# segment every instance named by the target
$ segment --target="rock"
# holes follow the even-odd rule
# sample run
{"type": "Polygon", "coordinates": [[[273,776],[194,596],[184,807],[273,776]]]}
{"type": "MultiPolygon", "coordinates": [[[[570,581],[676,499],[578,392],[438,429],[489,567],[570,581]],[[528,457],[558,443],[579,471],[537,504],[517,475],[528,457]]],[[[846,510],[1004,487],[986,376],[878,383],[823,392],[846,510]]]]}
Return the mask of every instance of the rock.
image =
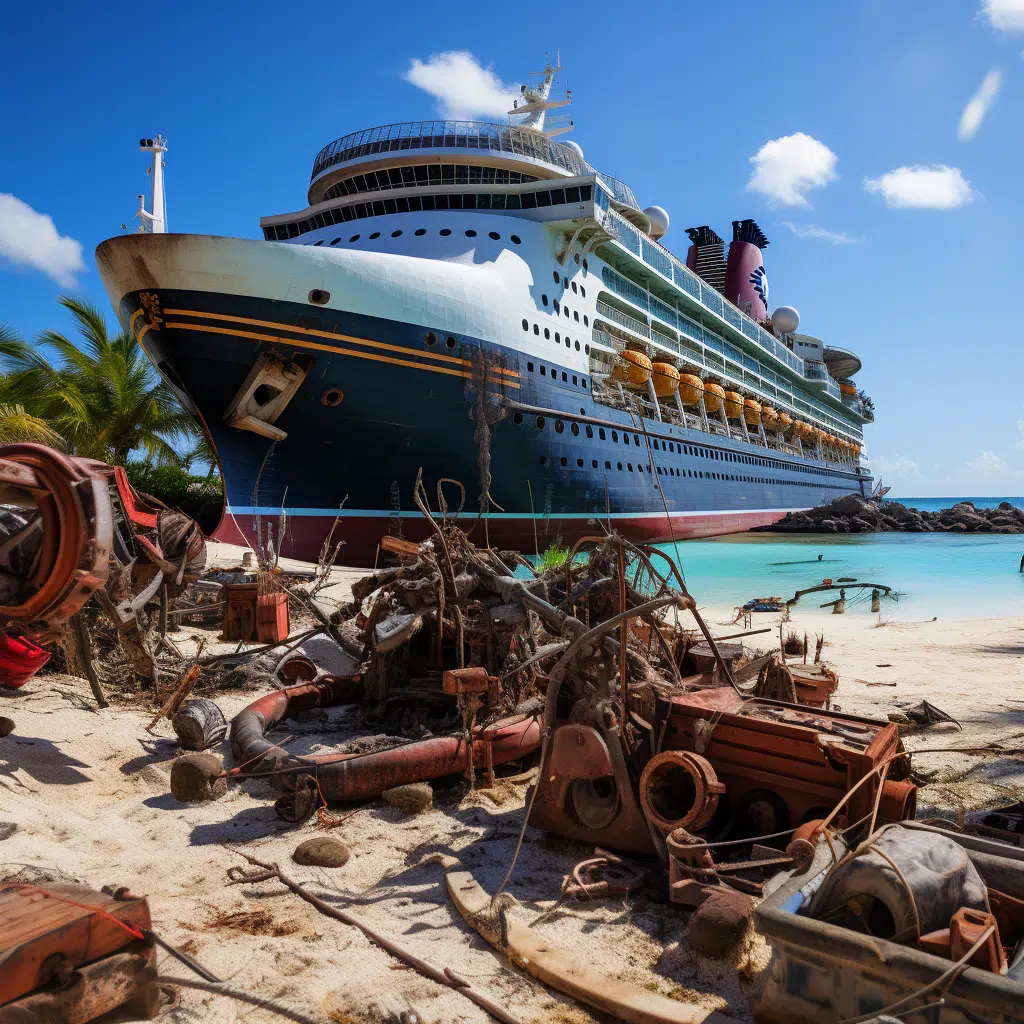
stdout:
{"type": "Polygon", "coordinates": [[[177,757],[172,768],[170,782],[172,795],[178,800],[187,803],[205,802],[221,798],[227,791],[227,780],[219,775],[223,769],[222,759],[214,754],[206,753],[191,753],[177,757]]]}
{"type": "Polygon", "coordinates": [[[998,510],[1007,511],[1016,511],[1015,507],[1010,502],[1003,501],[997,506],[998,510]]]}
{"type": "Polygon", "coordinates": [[[18,831],[18,827],[15,822],[0,822],[0,841],[8,839],[18,831]]]}
{"type": "Polygon", "coordinates": [[[342,841],[330,836],[316,836],[301,843],[297,846],[292,855],[293,861],[298,864],[324,867],[342,867],[347,863],[350,857],[350,850],[342,841]]]}
{"type": "Polygon", "coordinates": [[[213,746],[226,736],[228,728],[224,715],[217,704],[206,698],[187,701],[175,715],[172,721],[172,726],[183,749],[194,751],[201,751],[213,746]]]}
{"type": "Polygon", "coordinates": [[[431,787],[426,783],[417,783],[401,786],[385,791],[381,797],[384,802],[409,814],[416,814],[421,813],[432,808],[433,800],[433,793],[431,787]]]}
{"type": "Polygon", "coordinates": [[[9,718],[0,716],[0,739],[10,734],[15,729],[15,721],[9,718]]]}
{"type": "Polygon", "coordinates": [[[753,903],[747,896],[723,885],[714,889],[691,916],[687,933],[690,944],[694,949],[708,957],[721,957],[735,947],[745,934],[749,926],[753,911],[753,903]]]}

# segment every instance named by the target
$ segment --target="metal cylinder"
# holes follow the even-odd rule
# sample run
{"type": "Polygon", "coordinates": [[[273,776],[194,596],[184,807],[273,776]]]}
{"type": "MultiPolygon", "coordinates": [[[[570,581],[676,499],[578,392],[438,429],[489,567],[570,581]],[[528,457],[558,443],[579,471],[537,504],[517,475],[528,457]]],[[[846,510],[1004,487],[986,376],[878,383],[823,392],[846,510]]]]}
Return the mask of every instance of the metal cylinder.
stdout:
{"type": "Polygon", "coordinates": [[[711,764],[698,754],[674,750],[662,752],[650,760],[644,769],[640,781],[640,798],[645,815],[664,836],[679,828],[692,832],[705,826],[714,815],[720,796],[726,789],[719,781],[711,764]]]}

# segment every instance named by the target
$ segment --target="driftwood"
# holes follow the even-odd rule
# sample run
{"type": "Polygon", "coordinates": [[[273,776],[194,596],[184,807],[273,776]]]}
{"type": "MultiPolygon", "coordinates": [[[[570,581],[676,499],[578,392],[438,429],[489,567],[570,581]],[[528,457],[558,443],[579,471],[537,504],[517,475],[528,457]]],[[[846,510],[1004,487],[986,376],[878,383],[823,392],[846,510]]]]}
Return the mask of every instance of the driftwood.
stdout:
{"type": "Polygon", "coordinates": [[[249,854],[230,847],[225,848],[264,870],[249,877],[238,868],[229,869],[229,877],[233,882],[244,881],[255,882],[275,877],[290,890],[321,913],[358,929],[372,942],[392,956],[411,967],[424,976],[463,995],[503,1024],[521,1024],[518,1020],[497,1003],[484,996],[471,987],[470,983],[446,967],[443,971],[402,948],[345,910],[335,907],[306,890],[302,885],[283,873],[277,864],[264,862],[249,854]]]}
{"type": "Polygon", "coordinates": [[[175,715],[186,697],[198,680],[201,670],[198,663],[192,666],[185,674],[177,686],[172,692],[164,704],[151,721],[146,727],[146,731],[151,731],[159,720],[163,717],[170,719],[175,715]]]}

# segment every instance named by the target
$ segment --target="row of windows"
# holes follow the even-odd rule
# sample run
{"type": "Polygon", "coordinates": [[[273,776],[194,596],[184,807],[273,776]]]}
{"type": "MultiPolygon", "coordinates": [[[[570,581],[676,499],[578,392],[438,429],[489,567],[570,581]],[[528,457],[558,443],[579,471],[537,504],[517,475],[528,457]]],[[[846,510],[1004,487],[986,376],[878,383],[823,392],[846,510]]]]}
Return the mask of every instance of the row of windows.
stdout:
{"type": "MultiPolygon", "coordinates": [[[[550,329],[546,327],[542,329],[537,323],[533,323],[532,328],[534,334],[539,336],[542,332],[545,339],[550,339],[551,335],[550,329]]],[[[569,307],[559,307],[556,299],[555,308],[555,312],[558,313],[560,309],[564,310],[565,316],[569,318],[570,312],[569,307]]],[[[524,332],[529,332],[531,328],[530,322],[524,317],[521,323],[524,332]]],[[[582,318],[583,326],[588,328],[589,324],[589,318],[585,313],[582,318]]],[[[579,323],[581,318],[578,311],[573,311],[573,317],[575,322],[579,323]]],[[[547,296],[542,296],[542,301],[546,304],[547,300],[547,296]]],[[[558,332],[555,332],[556,342],[558,339],[558,332]]],[[[579,349],[578,342],[575,348],[579,349]]],[[[586,349],[589,353],[589,344],[586,349]]]]}
{"type": "MultiPolygon", "coordinates": [[[[487,234],[491,240],[500,241],[502,236],[498,232],[492,231],[487,234]]],[[[403,229],[396,229],[390,233],[390,238],[397,238],[403,235],[403,229]]],[[[477,237],[477,231],[473,229],[467,229],[464,233],[466,237],[472,238],[477,237]]],[[[445,237],[452,235],[452,229],[444,228],[437,233],[445,237]]],[[[367,235],[368,240],[375,240],[381,236],[381,232],[377,231],[367,235]]],[[[348,240],[349,244],[359,241],[362,236],[358,233],[351,236],[348,240]]],[[[521,244],[520,237],[512,233],[509,237],[512,242],[517,245],[521,244]]],[[[414,236],[423,237],[427,232],[424,228],[414,230],[414,236]]],[[[341,237],[336,237],[330,241],[330,246],[335,246],[341,242],[341,237]]],[[[319,247],[325,243],[322,239],[313,244],[319,247]]]]}
{"type": "Polygon", "coordinates": [[[454,193],[445,195],[401,196],[340,207],[320,212],[306,219],[289,223],[264,227],[265,240],[286,240],[332,224],[390,214],[436,210],[505,210],[533,209],[590,200],[592,185],[571,188],[518,194],[466,193],[454,193]]]}
{"type": "Polygon", "coordinates": [[[429,164],[390,168],[358,174],[338,182],[327,189],[323,196],[323,201],[359,193],[422,186],[445,185],[515,185],[537,181],[537,176],[500,168],[483,167],[460,164],[429,164]]]}
{"type": "MultiPolygon", "coordinates": [[[[730,452],[721,452],[699,446],[650,438],[651,449],[678,455],[686,455],[780,470],[787,470],[822,476],[828,475],[825,470],[730,452]]],[[[700,478],[731,480],[760,483],[794,484],[798,481],[777,480],[759,477],[740,476],[700,471],[692,472],[700,478]]],[[[614,428],[608,431],[603,427],[598,427],[596,432],[598,440],[605,441],[609,436],[613,443],[620,443],[620,432],[614,428]]],[[[621,431],[621,443],[640,447],[642,443],[639,434],[621,431]]],[[[534,422],[537,429],[544,429],[547,421],[543,415],[537,415],[534,422]]],[[[585,436],[589,439],[596,437],[593,425],[584,424],[585,436]]],[[[555,432],[561,434],[565,431],[564,421],[556,418],[554,426],[555,432]]],[[[574,436],[580,436],[580,425],[570,421],[570,433],[574,436]]],[[[513,422],[518,425],[524,422],[523,414],[517,411],[513,415],[513,422]]],[[[556,369],[552,367],[550,373],[552,377],[557,376],[556,369]]],[[[540,372],[545,376],[545,367],[541,365],[540,372]]],[[[566,380],[567,375],[563,370],[561,379],[566,380]]],[[[806,486],[820,486],[807,481],[806,486]]],[[[528,362],[528,369],[533,370],[533,364],[528,362]]],[[[582,385],[586,387],[586,378],[582,378],[582,385]]],[[[571,379],[576,384],[576,376],[571,379]]]]}

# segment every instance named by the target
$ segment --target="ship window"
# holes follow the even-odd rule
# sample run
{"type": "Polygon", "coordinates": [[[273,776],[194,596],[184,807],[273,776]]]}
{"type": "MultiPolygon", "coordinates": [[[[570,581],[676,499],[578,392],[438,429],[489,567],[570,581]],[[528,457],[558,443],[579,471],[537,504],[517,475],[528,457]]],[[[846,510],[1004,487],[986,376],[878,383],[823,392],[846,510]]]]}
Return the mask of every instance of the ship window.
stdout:
{"type": "Polygon", "coordinates": [[[584,466],[584,461],[582,458],[578,458],[577,461],[577,466],[581,468],[584,466]]]}
{"type": "Polygon", "coordinates": [[[652,440],[651,445],[655,450],[658,450],[658,443],[657,439],[653,439],[655,440],[652,440]]]}
{"type": "Polygon", "coordinates": [[[340,237],[331,240],[330,245],[333,246],[337,245],[341,241],[340,237]]]}
{"type": "Polygon", "coordinates": [[[627,463],[627,467],[628,471],[633,472],[633,467],[632,463],[627,463]]]}
{"type": "Polygon", "coordinates": [[[587,343],[584,347],[585,354],[589,355],[590,353],[590,347],[587,343]]]}
{"type": "Polygon", "coordinates": [[[540,373],[542,376],[546,376],[546,368],[544,364],[541,364],[540,369],[540,373]]]}
{"type": "Polygon", "coordinates": [[[546,294],[542,294],[542,304],[546,307],[548,304],[548,297],[546,294]]]}
{"type": "Polygon", "coordinates": [[[555,423],[555,429],[556,433],[561,434],[564,432],[564,422],[558,418],[555,423]]]}
{"type": "Polygon", "coordinates": [[[391,233],[391,237],[394,238],[399,237],[403,233],[401,229],[397,229],[399,230],[396,230],[391,233]]]}
{"type": "Polygon", "coordinates": [[[617,467],[618,471],[622,471],[623,467],[623,465],[621,462],[617,462],[617,467]]]}
{"type": "Polygon", "coordinates": [[[559,284],[560,282],[560,276],[557,271],[553,271],[553,277],[554,283],[559,284]]]}
{"type": "Polygon", "coordinates": [[[570,430],[573,436],[579,436],[579,425],[575,422],[570,424],[570,430]]]}
{"type": "Polygon", "coordinates": [[[599,465],[598,460],[594,459],[593,461],[592,459],[592,468],[596,469],[599,465]]]}
{"type": "Polygon", "coordinates": [[[562,371],[561,376],[563,382],[567,382],[567,375],[566,371],[562,371]]]}
{"type": "Polygon", "coordinates": [[[550,339],[550,331],[548,328],[544,328],[544,336],[546,340],[550,339]]]}
{"type": "Polygon", "coordinates": [[[589,326],[589,319],[587,315],[584,315],[583,319],[584,325],[585,326],[589,326]]]}
{"type": "Polygon", "coordinates": [[[436,335],[432,332],[427,332],[425,336],[425,343],[429,348],[435,345],[437,340],[436,335]]]}
{"type": "Polygon", "coordinates": [[[324,243],[324,239],[321,239],[314,243],[314,246],[322,246],[324,243]]]}
{"type": "MultiPolygon", "coordinates": [[[[568,318],[570,315],[570,311],[569,307],[563,307],[565,316],[568,318]]],[[[577,321],[578,319],[578,313],[577,315],[577,321]]]]}
{"type": "Polygon", "coordinates": [[[370,233],[369,238],[370,240],[374,240],[380,237],[380,232],[375,232],[371,234],[370,233]]]}
{"type": "Polygon", "coordinates": [[[313,304],[324,305],[330,300],[330,293],[321,289],[312,289],[308,295],[308,301],[313,304]]]}
{"type": "Polygon", "coordinates": [[[562,284],[563,288],[568,288],[569,286],[568,278],[564,277],[562,281],[562,284]]]}
{"type": "Polygon", "coordinates": [[[572,380],[574,386],[578,386],[578,382],[577,377],[576,375],[573,375],[572,380]]]}
{"type": "Polygon", "coordinates": [[[536,425],[537,429],[543,429],[545,425],[545,418],[539,414],[536,418],[536,425]]]}
{"type": "Polygon", "coordinates": [[[521,244],[521,240],[519,236],[513,234],[509,237],[513,243],[518,245],[521,244]]]}
{"type": "Polygon", "coordinates": [[[593,438],[593,430],[590,425],[586,425],[585,430],[586,436],[589,438],[593,438]]]}
{"type": "Polygon", "coordinates": [[[451,230],[447,228],[442,228],[439,233],[442,236],[447,236],[451,235],[451,230]]]}
{"type": "Polygon", "coordinates": [[[611,430],[611,441],[618,443],[618,434],[616,430],[611,430]]]}
{"type": "Polygon", "coordinates": [[[517,411],[513,415],[513,422],[518,425],[523,424],[523,417],[522,413],[517,411]]]}
{"type": "Polygon", "coordinates": [[[525,332],[529,330],[529,325],[528,320],[524,318],[522,321],[522,328],[525,332]]]}
{"type": "Polygon", "coordinates": [[[606,434],[604,428],[599,428],[599,432],[598,432],[600,441],[606,440],[606,434]]]}
{"type": "Polygon", "coordinates": [[[581,297],[585,298],[586,296],[585,288],[581,285],[580,287],[580,291],[581,297]]]}
{"type": "Polygon", "coordinates": [[[639,438],[637,434],[634,434],[634,442],[638,447],[640,443],[639,438]]]}
{"type": "Polygon", "coordinates": [[[588,261],[584,258],[582,262],[584,276],[586,276],[588,269],[588,261]]]}
{"type": "Polygon", "coordinates": [[[578,291],[578,287],[575,281],[574,280],[571,284],[572,291],[575,293],[579,292],[578,291]]]}
{"type": "Polygon", "coordinates": [[[426,231],[426,229],[422,228],[415,230],[415,235],[419,237],[425,235],[426,231]]]}
{"type": "Polygon", "coordinates": [[[556,343],[560,343],[561,339],[559,332],[555,331],[555,339],[556,343]]]}
{"type": "Polygon", "coordinates": [[[539,336],[539,326],[535,323],[533,326],[533,332],[534,334],[539,336]]]}
{"type": "Polygon", "coordinates": [[[447,336],[445,343],[447,348],[452,349],[456,348],[456,339],[451,336],[447,336]]]}
{"type": "Polygon", "coordinates": [[[527,365],[528,372],[534,372],[534,365],[532,362],[528,362],[527,365]]]}
{"type": "Polygon", "coordinates": [[[580,351],[580,344],[578,340],[574,342],[576,351],[580,351]]]}
{"type": "Polygon", "coordinates": [[[492,231],[493,232],[489,232],[489,237],[493,240],[500,240],[500,234],[496,232],[492,231]]]}
{"type": "Polygon", "coordinates": [[[587,379],[584,377],[585,378],[581,378],[581,386],[585,388],[587,387],[587,379]]]}
{"type": "Polygon", "coordinates": [[[568,461],[567,457],[561,457],[560,459],[560,463],[562,467],[563,467],[567,466],[568,462],[568,461]]]}
{"type": "Polygon", "coordinates": [[[623,443],[627,445],[629,445],[630,442],[629,435],[624,433],[623,436],[623,443]]]}
{"type": "Polygon", "coordinates": [[[604,464],[605,469],[610,470],[611,468],[611,462],[606,460],[604,464]]]}
{"type": "Polygon", "coordinates": [[[467,229],[465,232],[466,237],[476,237],[477,233],[474,229],[467,229]]]}
{"type": "Polygon", "coordinates": [[[561,308],[558,299],[553,299],[553,307],[556,314],[560,313],[561,308]]]}

